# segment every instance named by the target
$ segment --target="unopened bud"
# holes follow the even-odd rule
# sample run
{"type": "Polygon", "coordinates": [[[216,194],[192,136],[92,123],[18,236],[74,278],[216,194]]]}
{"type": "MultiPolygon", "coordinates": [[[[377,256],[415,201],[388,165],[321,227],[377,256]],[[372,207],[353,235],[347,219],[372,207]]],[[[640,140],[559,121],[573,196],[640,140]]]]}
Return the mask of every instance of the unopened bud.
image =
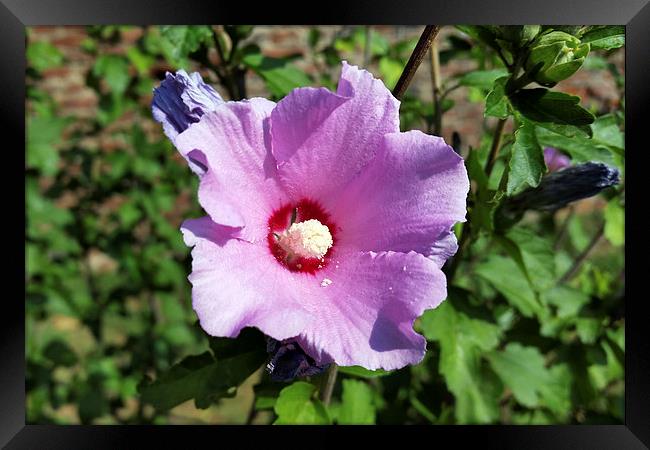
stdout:
{"type": "Polygon", "coordinates": [[[549,174],[543,178],[537,187],[528,189],[503,201],[495,218],[497,228],[503,229],[512,225],[521,219],[526,210],[553,211],[561,208],[572,202],[594,196],[604,189],[619,183],[619,173],[618,169],[596,162],[589,162],[568,167],[549,174]]]}
{"type": "Polygon", "coordinates": [[[329,364],[321,365],[317,365],[312,357],[306,354],[297,342],[289,340],[280,341],[267,337],[267,351],[271,357],[267,364],[266,369],[273,381],[287,382],[299,377],[313,376],[324,372],[329,366],[329,364]]]}
{"type": "Polygon", "coordinates": [[[531,44],[530,50],[524,66],[535,81],[544,86],[552,86],[574,74],[582,65],[591,48],[589,44],[582,44],[578,38],[562,31],[554,31],[537,36],[531,44]]]}

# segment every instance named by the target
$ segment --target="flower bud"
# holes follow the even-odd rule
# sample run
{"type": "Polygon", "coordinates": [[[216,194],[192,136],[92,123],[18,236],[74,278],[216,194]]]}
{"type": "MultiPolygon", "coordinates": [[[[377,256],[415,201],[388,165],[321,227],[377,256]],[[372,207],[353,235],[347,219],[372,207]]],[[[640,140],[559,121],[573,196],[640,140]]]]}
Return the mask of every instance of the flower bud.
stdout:
{"type": "Polygon", "coordinates": [[[555,171],[542,178],[541,182],[537,187],[528,189],[516,195],[505,200],[501,205],[495,218],[497,228],[504,229],[512,225],[521,219],[526,210],[553,211],[561,208],[574,201],[594,196],[604,189],[619,183],[619,173],[617,169],[598,162],[588,162],[555,171]]]}
{"type": "Polygon", "coordinates": [[[582,44],[578,38],[562,31],[552,31],[552,32],[540,35],[533,42],[524,66],[536,82],[545,86],[552,86],[574,74],[582,65],[590,49],[589,43],[582,44]]]}
{"type": "Polygon", "coordinates": [[[189,75],[183,70],[179,70],[174,74],[167,72],[165,79],[158,88],[154,89],[152,108],[154,119],[163,124],[163,128],[167,136],[174,142],[177,135],[183,132],[193,123],[198,122],[202,115],[215,109],[224,102],[220,95],[209,85],[205,83],[197,71],[189,75]]]}
{"type": "Polygon", "coordinates": [[[541,26],[539,25],[512,25],[508,26],[503,26],[499,27],[499,33],[500,39],[514,44],[518,46],[523,46],[532,40],[540,32],[541,26]]]}
{"type": "Polygon", "coordinates": [[[307,355],[304,351],[295,341],[288,340],[280,341],[267,337],[267,351],[270,355],[270,360],[265,368],[273,381],[287,382],[292,380],[297,377],[305,377],[319,374],[326,370],[329,364],[321,365],[316,365],[314,359],[307,355]]]}

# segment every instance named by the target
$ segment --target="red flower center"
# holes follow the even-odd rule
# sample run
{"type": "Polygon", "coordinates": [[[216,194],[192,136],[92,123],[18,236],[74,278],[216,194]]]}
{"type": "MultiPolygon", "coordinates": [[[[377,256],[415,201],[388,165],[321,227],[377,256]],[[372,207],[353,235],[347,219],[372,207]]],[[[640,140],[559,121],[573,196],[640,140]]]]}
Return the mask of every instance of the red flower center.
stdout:
{"type": "Polygon", "coordinates": [[[326,266],[331,258],[333,245],[336,241],[337,228],[331,221],[330,217],[316,201],[306,199],[302,199],[296,203],[287,204],[273,212],[268,221],[269,232],[267,238],[269,249],[278,262],[290,270],[298,272],[304,272],[312,274],[326,266]],[[294,224],[307,223],[311,225],[317,223],[313,221],[319,222],[316,226],[318,232],[323,230],[331,236],[331,244],[321,257],[314,257],[304,256],[289,249],[286,243],[288,239],[295,237],[287,234],[297,228],[294,224]]]}

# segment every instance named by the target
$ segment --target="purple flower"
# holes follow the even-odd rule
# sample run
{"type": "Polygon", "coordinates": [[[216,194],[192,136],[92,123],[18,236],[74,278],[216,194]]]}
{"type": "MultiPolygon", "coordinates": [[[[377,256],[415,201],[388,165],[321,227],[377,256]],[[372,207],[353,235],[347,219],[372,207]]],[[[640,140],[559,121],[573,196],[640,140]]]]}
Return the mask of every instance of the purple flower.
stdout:
{"type": "Polygon", "coordinates": [[[570,158],[560,152],[556,149],[551,147],[544,148],[544,160],[549,172],[554,172],[562,169],[571,165],[570,158]]]}
{"type": "Polygon", "coordinates": [[[167,136],[174,142],[178,134],[184,131],[193,123],[197,123],[204,114],[215,109],[219,105],[223,103],[221,96],[210,86],[204,83],[199,73],[195,72],[189,75],[183,70],[179,70],[175,75],[166,72],[166,77],[159,87],[154,89],[154,96],[152,104],[152,112],[155,119],[163,124],[163,128],[167,136]]]}
{"type": "Polygon", "coordinates": [[[469,182],[463,160],[443,139],[417,131],[399,132],[399,102],[372,74],[344,62],[336,94],[325,88],[297,88],[277,104],[261,98],[218,104],[175,137],[175,145],[200,178],[198,200],[209,216],[185,221],[181,228],[187,246],[193,246],[191,275],[193,306],[205,331],[212,336],[236,337],[243,327],[254,326],[277,341],[292,339],[318,366],[335,363],[391,370],[420,362],[424,355],[427,341],[413,330],[413,322],[424,310],[437,307],[446,297],[446,279],[440,267],[458,249],[452,226],[465,218],[469,182]]]}

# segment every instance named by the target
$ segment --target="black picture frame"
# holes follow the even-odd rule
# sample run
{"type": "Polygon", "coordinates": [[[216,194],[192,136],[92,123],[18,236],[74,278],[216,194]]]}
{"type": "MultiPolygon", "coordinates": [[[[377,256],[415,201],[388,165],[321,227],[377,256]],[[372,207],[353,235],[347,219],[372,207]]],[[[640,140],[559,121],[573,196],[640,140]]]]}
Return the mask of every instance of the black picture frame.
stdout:
{"type": "MultiPolygon", "coordinates": [[[[633,245],[626,248],[626,294],[625,425],[517,426],[467,426],[413,427],[408,430],[444,439],[462,447],[473,443],[485,448],[542,448],[635,449],[650,447],[650,347],[645,325],[648,299],[643,294],[642,275],[636,276],[636,267],[644,268],[645,242],[640,228],[644,225],[642,180],[644,167],[641,156],[645,148],[643,112],[650,99],[650,35],[650,0],[573,0],[517,1],[513,0],[397,1],[359,1],[354,3],[332,0],[322,4],[307,5],[303,2],[268,2],[253,6],[239,2],[187,0],[183,1],[67,0],[52,2],[30,0],[0,0],[0,111],[4,142],[9,138],[17,144],[5,145],[4,164],[3,193],[20,203],[16,190],[25,194],[20,180],[12,180],[21,159],[15,148],[25,142],[25,26],[41,25],[253,23],[349,24],[606,24],[626,26],[626,112],[626,148],[632,148],[632,163],[626,165],[626,209],[629,215],[640,214],[640,220],[626,220],[626,234],[633,245]]],[[[238,427],[215,426],[185,427],[161,426],[61,426],[25,424],[25,310],[17,295],[5,295],[0,321],[2,368],[0,372],[0,444],[10,448],[133,448],[142,444],[169,446],[175,441],[186,447],[207,438],[215,445],[226,441],[223,435],[216,442],[213,433],[237,435],[238,445],[254,440],[277,441],[286,445],[313,445],[306,442],[294,444],[295,434],[277,439],[276,434],[297,432],[295,427],[261,427],[252,434],[238,427]]],[[[6,279],[15,284],[24,274],[16,261],[24,261],[25,247],[11,236],[25,223],[6,213],[10,233],[4,233],[5,243],[16,243],[16,253],[24,257],[12,258],[5,252],[6,279]]],[[[309,427],[307,439],[313,443],[324,432],[323,440],[337,441],[337,433],[358,432],[368,437],[385,434],[373,427],[309,427]]],[[[392,436],[402,432],[385,427],[392,436]]]]}

